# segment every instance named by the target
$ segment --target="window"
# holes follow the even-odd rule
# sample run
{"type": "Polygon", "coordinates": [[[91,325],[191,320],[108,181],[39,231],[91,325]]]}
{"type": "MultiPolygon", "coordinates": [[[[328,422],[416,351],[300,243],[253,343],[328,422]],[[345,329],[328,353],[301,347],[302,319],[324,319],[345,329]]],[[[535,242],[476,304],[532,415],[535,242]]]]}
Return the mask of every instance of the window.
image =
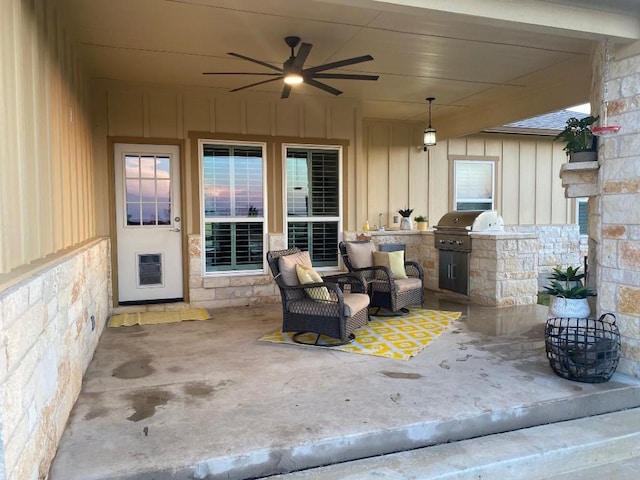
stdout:
{"type": "Polygon", "coordinates": [[[459,160],[454,160],[454,210],[490,210],[494,209],[494,200],[495,170],[493,161],[459,160]]]}
{"type": "Polygon", "coordinates": [[[338,234],[341,224],[340,209],[340,180],[341,150],[335,147],[327,148],[316,147],[310,148],[285,146],[286,178],[287,237],[289,248],[294,247],[309,251],[314,265],[330,267],[338,265],[338,234]]]}
{"type": "Polygon", "coordinates": [[[576,203],[577,211],[577,222],[579,226],[579,231],[580,235],[588,235],[588,199],[584,198],[579,198],[576,203]]]}
{"type": "Polygon", "coordinates": [[[264,271],[263,243],[265,230],[264,189],[264,165],[263,144],[225,144],[208,141],[200,141],[200,148],[202,171],[203,233],[204,270],[205,274],[229,271],[264,271]]]}
{"type": "Polygon", "coordinates": [[[141,155],[126,154],[125,158],[126,192],[126,204],[127,226],[155,226],[171,224],[171,181],[170,158],[165,156],[141,155]]]}

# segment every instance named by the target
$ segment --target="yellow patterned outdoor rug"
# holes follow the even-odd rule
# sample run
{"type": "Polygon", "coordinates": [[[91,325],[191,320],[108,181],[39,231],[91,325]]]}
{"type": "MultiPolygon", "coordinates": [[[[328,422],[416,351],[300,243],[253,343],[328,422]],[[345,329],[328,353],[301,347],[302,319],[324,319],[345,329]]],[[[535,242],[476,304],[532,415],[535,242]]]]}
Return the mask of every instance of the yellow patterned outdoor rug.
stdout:
{"type": "Polygon", "coordinates": [[[184,310],[153,312],[139,312],[115,314],[111,318],[109,322],[109,327],[114,327],[155,324],[172,323],[190,320],[207,320],[211,318],[208,312],[204,309],[182,309],[184,310]]]}
{"type": "MultiPolygon", "coordinates": [[[[411,308],[409,313],[401,316],[393,317],[378,317],[371,314],[369,323],[355,331],[355,341],[349,344],[331,347],[331,350],[338,350],[353,353],[386,357],[395,359],[408,360],[419,352],[446,330],[451,323],[460,317],[461,312],[430,310],[411,308]]],[[[293,332],[274,332],[262,336],[259,341],[307,346],[296,343],[292,340],[293,332]]],[[[313,343],[317,335],[309,333],[298,337],[300,341],[313,343]]],[[[321,336],[320,340],[321,348],[331,345],[332,338],[321,336]]],[[[313,345],[308,345],[313,348],[318,348],[313,345]]]]}

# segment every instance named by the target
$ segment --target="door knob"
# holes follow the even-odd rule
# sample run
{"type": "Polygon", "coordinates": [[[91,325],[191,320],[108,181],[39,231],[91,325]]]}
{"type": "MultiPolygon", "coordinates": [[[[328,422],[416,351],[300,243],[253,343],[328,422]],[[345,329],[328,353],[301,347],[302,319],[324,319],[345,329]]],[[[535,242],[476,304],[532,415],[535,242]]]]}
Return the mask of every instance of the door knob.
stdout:
{"type": "Polygon", "coordinates": [[[170,231],[176,232],[180,232],[182,230],[179,228],[171,228],[170,231]]]}

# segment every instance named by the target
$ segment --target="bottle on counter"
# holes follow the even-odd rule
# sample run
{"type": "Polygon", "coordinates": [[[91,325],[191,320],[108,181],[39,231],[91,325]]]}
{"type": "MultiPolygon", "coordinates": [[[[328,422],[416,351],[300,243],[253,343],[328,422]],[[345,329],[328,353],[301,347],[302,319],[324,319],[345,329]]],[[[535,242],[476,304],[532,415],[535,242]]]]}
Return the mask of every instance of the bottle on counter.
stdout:
{"type": "Polygon", "coordinates": [[[369,231],[370,229],[369,223],[368,220],[367,220],[364,225],[364,231],[369,231]]]}

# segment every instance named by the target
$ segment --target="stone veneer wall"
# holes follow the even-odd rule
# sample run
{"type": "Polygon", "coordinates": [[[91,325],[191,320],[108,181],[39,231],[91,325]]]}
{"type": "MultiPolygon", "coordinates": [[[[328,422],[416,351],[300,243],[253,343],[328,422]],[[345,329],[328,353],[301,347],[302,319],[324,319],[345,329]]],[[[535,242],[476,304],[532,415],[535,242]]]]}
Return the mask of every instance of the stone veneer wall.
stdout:
{"type": "MultiPolygon", "coordinates": [[[[498,242],[494,234],[480,238],[481,234],[474,234],[472,262],[470,266],[471,286],[471,300],[485,305],[498,306],[526,305],[536,303],[538,276],[544,277],[555,266],[581,265],[580,237],[577,225],[549,225],[545,226],[523,226],[508,227],[506,232],[498,242]]],[[[194,307],[212,308],[256,305],[280,302],[278,289],[270,274],[203,277],[202,272],[201,235],[190,235],[189,240],[189,279],[190,305],[194,307]]],[[[439,291],[439,253],[434,244],[433,229],[424,232],[416,231],[389,230],[366,232],[376,245],[394,243],[405,244],[407,259],[421,262],[425,272],[425,289],[439,291]]],[[[284,234],[269,235],[269,250],[286,249],[284,234]]],[[[355,240],[359,232],[344,232],[345,241],[355,240]]]]}
{"type": "Polygon", "coordinates": [[[474,302],[484,305],[500,307],[537,304],[538,264],[538,238],[536,233],[505,232],[499,235],[488,233],[472,234],[472,252],[470,262],[470,296],[474,302]]]}
{"type": "Polygon", "coordinates": [[[586,254],[586,241],[581,238],[578,224],[572,225],[538,225],[516,226],[505,226],[506,231],[525,233],[535,233],[538,238],[538,282],[540,288],[548,283],[548,275],[555,267],[564,268],[571,266],[583,266],[583,259],[586,254]]]}
{"type": "Polygon", "coordinates": [[[0,410],[2,417],[1,445],[3,462],[8,480],[45,478],[72,407],[80,391],[83,375],[93,355],[101,333],[111,312],[110,250],[108,239],[98,239],[62,257],[28,278],[0,292],[0,328],[1,333],[0,354],[0,410]]]}
{"type": "MultiPolygon", "coordinates": [[[[638,206],[640,202],[640,42],[616,49],[612,54],[607,76],[602,58],[606,58],[605,45],[602,41],[594,61],[594,82],[605,86],[601,89],[594,87],[595,92],[601,91],[605,94],[607,125],[621,125],[621,130],[614,135],[600,137],[599,152],[599,195],[589,202],[589,228],[590,244],[596,248],[597,277],[597,313],[612,312],[616,314],[622,338],[622,357],[617,370],[640,378],[640,210],[638,206]]],[[[592,105],[601,105],[595,94],[592,105]]],[[[601,118],[606,112],[599,111],[601,118]]]]}
{"type": "MultiPolygon", "coordinates": [[[[280,302],[280,294],[276,284],[270,273],[249,275],[221,275],[213,277],[203,277],[203,262],[200,235],[189,235],[189,284],[190,306],[204,308],[218,308],[236,306],[248,306],[275,303],[280,302]]],[[[268,250],[286,249],[286,245],[282,234],[269,235],[268,250]]]]}

